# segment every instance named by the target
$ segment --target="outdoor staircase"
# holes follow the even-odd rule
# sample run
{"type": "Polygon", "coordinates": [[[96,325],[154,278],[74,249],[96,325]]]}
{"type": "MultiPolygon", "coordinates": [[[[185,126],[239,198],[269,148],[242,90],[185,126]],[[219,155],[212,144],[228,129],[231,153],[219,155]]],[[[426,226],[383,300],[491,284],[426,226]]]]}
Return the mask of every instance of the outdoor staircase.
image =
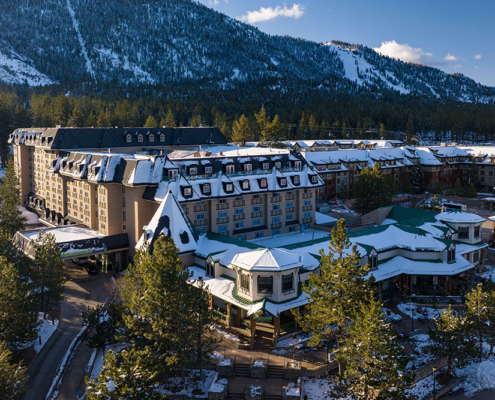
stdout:
{"type": "Polygon", "coordinates": [[[270,379],[283,379],[284,372],[284,368],[283,366],[273,365],[274,366],[270,365],[268,367],[267,374],[267,378],[270,379]]]}
{"type": "Polygon", "coordinates": [[[235,363],[234,368],[234,376],[237,377],[250,377],[250,365],[248,364],[235,363]]]}

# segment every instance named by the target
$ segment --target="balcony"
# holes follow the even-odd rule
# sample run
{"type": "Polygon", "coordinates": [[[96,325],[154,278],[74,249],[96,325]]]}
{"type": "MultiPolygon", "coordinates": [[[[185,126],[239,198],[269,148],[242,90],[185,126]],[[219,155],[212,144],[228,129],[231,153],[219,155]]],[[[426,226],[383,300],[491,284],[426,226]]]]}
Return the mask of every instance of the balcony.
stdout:
{"type": "Polygon", "coordinates": [[[199,212],[208,210],[207,209],[207,205],[203,205],[201,206],[194,206],[194,212],[199,212]]]}
{"type": "Polygon", "coordinates": [[[251,214],[251,218],[256,218],[261,217],[263,216],[263,212],[259,211],[261,212],[252,212],[251,214]]]}
{"type": "Polygon", "coordinates": [[[185,179],[190,181],[191,180],[200,180],[217,178],[219,175],[219,173],[214,173],[212,174],[193,175],[190,175],[184,176],[185,179]]]}
{"type": "Polygon", "coordinates": [[[303,193],[302,198],[305,199],[312,198],[312,194],[313,195],[310,191],[309,193],[303,193]]]}
{"type": "Polygon", "coordinates": [[[261,198],[257,198],[255,199],[251,199],[251,204],[254,205],[258,204],[262,204],[262,200],[261,198]]]}
{"type": "Polygon", "coordinates": [[[286,200],[294,200],[294,196],[295,197],[292,193],[292,195],[287,194],[285,197],[286,200]]]}
{"type": "Polygon", "coordinates": [[[304,218],[303,220],[303,224],[308,224],[312,223],[312,218],[304,218]]]}
{"type": "Polygon", "coordinates": [[[243,206],[245,205],[245,201],[243,200],[237,200],[239,201],[234,201],[233,203],[233,207],[238,207],[243,206]]]}
{"type": "Polygon", "coordinates": [[[206,226],[207,224],[207,220],[205,219],[203,220],[197,220],[193,221],[194,226],[206,226]]]}
{"type": "Polygon", "coordinates": [[[271,202],[274,203],[281,202],[281,196],[275,196],[271,198],[271,202]]]}
{"type": "Polygon", "coordinates": [[[229,204],[227,203],[218,203],[216,208],[217,210],[221,210],[228,209],[229,208],[229,204]]]}
{"type": "Polygon", "coordinates": [[[286,213],[290,213],[295,211],[295,207],[290,207],[285,209],[286,213]]]}
{"type": "Polygon", "coordinates": [[[308,205],[310,206],[303,206],[303,211],[308,211],[312,210],[312,205],[308,205]]]}
{"type": "Polygon", "coordinates": [[[285,168],[278,169],[281,170],[283,172],[298,172],[302,171],[302,168],[285,167],[285,168]]]}
{"type": "Polygon", "coordinates": [[[282,214],[282,210],[272,210],[271,212],[271,216],[277,216],[282,214]]]}
{"type": "Polygon", "coordinates": [[[280,229],[282,225],[281,223],[274,223],[276,224],[271,224],[271,229],[280,229]]]}
{"type": "Polygon", "coordinates": [[[224,217],[226,218],[217,218],[217,223],[218,225],[222,224],[229,223],[229,217],[224,217]]]}
{"type": "Polygon", "coordinates": [[[235,221],[244,220],[245,218],[245,214],[241,214],[239,215],[234,215],[233,220],[235,221]]]}
{"type": "Polygon", "coordinates": [[[260,175],[267,175],[272,173],[272,171],[270,170],[265,170],[257,169],[255,170],[247,171],[227,172],[226,173],[227,176],[232,177],[241,176],[260,175]]]}

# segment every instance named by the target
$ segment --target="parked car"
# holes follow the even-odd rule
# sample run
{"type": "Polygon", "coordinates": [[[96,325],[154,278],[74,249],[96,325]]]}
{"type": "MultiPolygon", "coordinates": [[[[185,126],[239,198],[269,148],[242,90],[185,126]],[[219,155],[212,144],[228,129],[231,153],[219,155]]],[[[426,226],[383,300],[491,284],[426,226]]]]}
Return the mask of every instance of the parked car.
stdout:
{"type": "Polygon", "coordinates": [[[98,268],[93,264],[89,263],[83,267],[85,268],[85,269],[89,276],[90,275],[97,275],[98,273],[98,268]]]}
{"type": "Polygon", "coordinates": [[[74,264],[78,265],[79,266],[84,266],[88,264],[89,264],[89,262],[87,258],[73,258],[72,260],[74,264]]]}

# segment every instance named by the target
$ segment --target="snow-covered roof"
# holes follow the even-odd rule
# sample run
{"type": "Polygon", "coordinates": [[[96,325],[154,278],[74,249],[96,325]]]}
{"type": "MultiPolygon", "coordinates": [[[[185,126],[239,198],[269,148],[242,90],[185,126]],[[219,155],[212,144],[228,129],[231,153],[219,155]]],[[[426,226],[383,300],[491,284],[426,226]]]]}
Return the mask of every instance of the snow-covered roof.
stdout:
{"type": "Polygon", "coordinates": [[[336,223],[339,220],[335,218],[325,214],[319,212],[315,212],[315,218],[316,224],[320,224],[320,225],[336,223]]]}
{"type": "Polygon", "coordinates": [[[231,264],[240,268],[253,271],[282,271],[295,268],[302,266],[302,257],[283,249],[261,249],[248,252],[240,253],[235,256],[232,261],[231,264]]]}
{"type": "Polygon", "coordinates": [[[62,243],[80,240],[98,238],[105,237],[96,231],[86,227],[82,226],[66,226],[64,227],[59,227],[48,229],[43,229],[23,232],[23,236],[24,236],[30,240],[36,241],[40,233],[43,231],[46,233],[52,234],[55,238],[56,243],[62,243]]]}
{"type": "Polygon", "coordinates": [[[454,223],[471,223],[484,222],[486,219],[476,214],[467,212],[460,210],[451,210],[453,211],[448,211],[437,214],[435,217],[438,221],[442,221],[454,223]]]}

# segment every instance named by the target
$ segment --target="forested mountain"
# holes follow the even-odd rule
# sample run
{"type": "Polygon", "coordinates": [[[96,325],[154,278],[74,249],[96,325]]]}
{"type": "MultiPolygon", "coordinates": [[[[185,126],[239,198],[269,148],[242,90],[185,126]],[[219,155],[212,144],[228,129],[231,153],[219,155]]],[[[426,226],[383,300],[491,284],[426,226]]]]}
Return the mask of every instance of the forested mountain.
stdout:
{"type": "Polygon", "coordinates": [[[422,95],[433,99],[491,103],[495,100],[495,88],[486,87],[460,74],[450,75],[434,68],[406,63],[379,55],[371,48],[339,42],[319,43],[283,36],[270,36],[251,26],[233,19],[191,0],[3,0],[0,16],[0,81],[10,84],[39,85],[60,85],[62,89],[89,88],[97,94],[118,87],[129,92],[138,87],[181,86],[194,85],[211,91],[241,88],[256,91],[261,87],[277,92],[294,94],[303,99],[309,89],[325,93],[366,94],[377,97],[394,91],[411,96],[422,95]]]}

